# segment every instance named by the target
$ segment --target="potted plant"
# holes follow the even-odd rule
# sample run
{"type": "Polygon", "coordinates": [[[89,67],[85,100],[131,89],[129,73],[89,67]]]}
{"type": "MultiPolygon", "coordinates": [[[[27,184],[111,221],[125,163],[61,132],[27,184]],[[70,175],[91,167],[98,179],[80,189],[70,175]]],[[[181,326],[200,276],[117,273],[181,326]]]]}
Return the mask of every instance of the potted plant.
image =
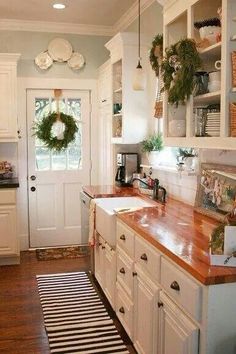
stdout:
{"type": "Polygon", "coordinates": [[[185,164],[187,170],[192,170],[194,169],[193,166],[194,159],[197,155],[196,150],[195,152],[194,148],[179,148],[178,150],[177,159],[178,163],[182,163],[181,162],[185,164]]]}
{"type": "Polygon", "coordinates": [[[160,151],[164,148],[163,143],[163,138],[161,133],[157,133],[151,135],[146,139],[141,142],[141,146],[142,152],[145,152],[149,161],[150,164],[153,165],[157,162],[157,156],[158,156],[160,151]]]}

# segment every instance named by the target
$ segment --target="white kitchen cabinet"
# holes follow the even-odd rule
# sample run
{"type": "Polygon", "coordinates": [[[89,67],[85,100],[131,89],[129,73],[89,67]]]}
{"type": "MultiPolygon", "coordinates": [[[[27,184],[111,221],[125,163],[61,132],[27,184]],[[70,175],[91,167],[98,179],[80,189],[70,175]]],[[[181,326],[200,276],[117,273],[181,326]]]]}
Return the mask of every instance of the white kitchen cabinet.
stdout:
{"type": "Polygon", "coordinates": [[[19,263],[19,248],[17,230],[17,222],[16,199],[16,189],[4,189],[0,191],[0,265],[9,264],[15,264],[19,263]]]}
{"type": "Polygon", "coordinates": [[[101,287],[104,289],[105,285],[105,242],[103,238],[97,233],[96,236],[95,255],[94,253],[95,261],[95,276],[101,287]]]}
{"type": "MultiPolygon", "coordinates": [[[[133,91],[132,84],[134,72],[137,65],[138,54],[137,41],[137,33],[119,33],[110,40],[105,46],[110,52],[112,72],[112,102],[113,106],[112,119],[112,142],[119,144],[136,144],[143,140],[147,133],[148,125],[148,94],[147,89],[143,91],[133,91]]],[[[145,39],[143,37],[141,50],[142,54],[142,65],[147,73],[148,53],[148,49],[144,42],[145,39]]]]}
{"type": "Polygon", "coordinates": [[[102,185],[108,185],[113,184],[114,177],[111,171],[113,171],[113,147],[111,143],[112,117],[112,103],[111,72],[111,64],[109,59],[107,62],[102,65],[99,69],[98,82],[98,99],[99,105],[98,118],[99,126],[98,124],[99,138],[99,183],[102,185]]]}
{"type": "Polygon", "coordinates": [[[184,314],[162,291],[160,294],[160,299],[158,304],[159,308],[159,339],[158,341],[159,345],[158,354],[198,354],[198,342],[199,330],[197,326],[186,316],[184,314]]]}
{"type": "Polygon", "coordinates": [[[204,20],[215,17],[218,17],[217,12],[218,8],[222,7],[221,31],[222,35],[221,41],[199,50],[200,56],[202,60],[202,69],[208,72],[215,71],[215,60],[221,60],[221,90],[197,96],[191,96],[184,108],[180,105],[177,110],[172,108],[167,102],[168,96],[165,92],[164,99],[163,115],[164,117],[164,137],[165,145],[170,146],[197,147],[224,149],[236,149],[236,141],[235,137],[231,137],[230,125],[229,102],[236,102],[236,90],[232,86],[231,52],[236,50],[236,42],[230,39],[236,34],[235,22],[236,4],[235,0],[196,0],[186,1],[180,0],[172,1],[170,0],[165,3],[164,10],[164,26],[163,30],[164,38],[164,46],[168,47],[183,38],[194,38],[196,42],[200,42],[199,31],[194,29],[194,22],[204,20]],[[194,114],[194,109],[198,107],[206,107],[213,104],[220,104],[220,131],[219,136],[200,136],[196,131],[196,118],[194,114]],[[186,121],[186,134],[181,136],[176,135],[177,129],[173,130],[171,127],[173,119],[178,119],[177,114],[172,112],[179,112],[179,119],[186,121]],[[184,110],[183,114],[180,110],[184,110]]]}
{"type": "Polygon", "coordinates": [[[0,113],[0,142],[15,142],[18,140],[17,125],[17,62],[20,58],[20,54],[6,53],[0,53],[0,104],[1,108],[0,113]]]}
{"type": "Polygon", "coordinates": [[[107,244],[105,246],[105,262],[104,266],[105,278],[105,285],[104,290],[105,294],[111,305],[114,310],[115,306],[115,299],[116,279],[116,251],[107,244]]]}
{"type": "Polygon", "coordinates": [[[159,288],[148,278],[146,274],[142,272],[141,267],[136,265],[135,270],[137,274],[135,277],[134,298],[134,340],[133,342],[136,349],[140,354],[153,354],[157,353],[157,344],[158,322],[158,304],[159,288]]]}

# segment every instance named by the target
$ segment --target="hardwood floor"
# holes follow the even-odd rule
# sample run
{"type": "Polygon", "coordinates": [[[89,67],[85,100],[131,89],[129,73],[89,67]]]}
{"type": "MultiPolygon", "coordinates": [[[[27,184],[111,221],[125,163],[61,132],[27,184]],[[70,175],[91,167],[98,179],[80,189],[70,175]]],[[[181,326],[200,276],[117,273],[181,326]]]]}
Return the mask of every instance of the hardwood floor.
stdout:
{"type": "MultiPolygon", "coordinates": [[[[21,264],[12,266],[0,266],[0,354],[50,354],[48,341],[43,322],[43,316],[37,289],[36,275],[65,272],[88,271],[90,266],[90,262],[89,257],[83,257],[75,259],[44,261],[36,261],[35,252],[21,252],[21,264]]],[[[130,353],[136,353],[130,344],[124,332],[116,319],[115,322],[119,328],[123,337],[126,339],[130,353]]]]}

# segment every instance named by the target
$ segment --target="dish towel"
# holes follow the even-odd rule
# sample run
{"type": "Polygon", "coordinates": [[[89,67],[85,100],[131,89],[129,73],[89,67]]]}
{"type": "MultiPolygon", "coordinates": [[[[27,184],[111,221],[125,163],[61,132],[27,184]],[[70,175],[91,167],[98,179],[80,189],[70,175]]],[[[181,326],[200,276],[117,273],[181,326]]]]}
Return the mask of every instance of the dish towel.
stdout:
{"type": "Polygon", "coordinates": [[[95,222],[96,204],[95,199],[91,199],[90,203],[89,216],[89,239],[88,239],[90,247],[95,245],[95,222]]]}

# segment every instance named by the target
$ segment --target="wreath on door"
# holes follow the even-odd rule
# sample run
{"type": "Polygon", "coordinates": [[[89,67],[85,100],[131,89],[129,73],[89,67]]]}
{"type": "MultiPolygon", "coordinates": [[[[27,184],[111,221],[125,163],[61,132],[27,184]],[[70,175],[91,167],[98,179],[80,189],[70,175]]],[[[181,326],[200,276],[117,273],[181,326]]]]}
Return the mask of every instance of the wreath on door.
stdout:
{"type": "Polygon", "coordinates": [[[67,148],[69,144],[75,140],[78,127],[75,120],[72,116],[59,111],[59,101],[62,94],[62,89],[54,89],[54,95],[56,103],[57,112],[51,112],[41,120],[35,123],[34,130],[35,131],[34,135],[40,140],[51,150],[56,150],[58,153],[62,150],[67,148]]]}
{"type": "Polygon", "coordinates": [[[43,118],[43,119],[36,123],[34,128],[35,132],[34,135],[44,143],[46,147],[47,147],[51,150],[55,150],[59,152],[62,150],[67,148],[69,144],[75,140],[78,129],[75,119],[70,115],[65,114],[61,112],[53,112],[43,118]]]}

